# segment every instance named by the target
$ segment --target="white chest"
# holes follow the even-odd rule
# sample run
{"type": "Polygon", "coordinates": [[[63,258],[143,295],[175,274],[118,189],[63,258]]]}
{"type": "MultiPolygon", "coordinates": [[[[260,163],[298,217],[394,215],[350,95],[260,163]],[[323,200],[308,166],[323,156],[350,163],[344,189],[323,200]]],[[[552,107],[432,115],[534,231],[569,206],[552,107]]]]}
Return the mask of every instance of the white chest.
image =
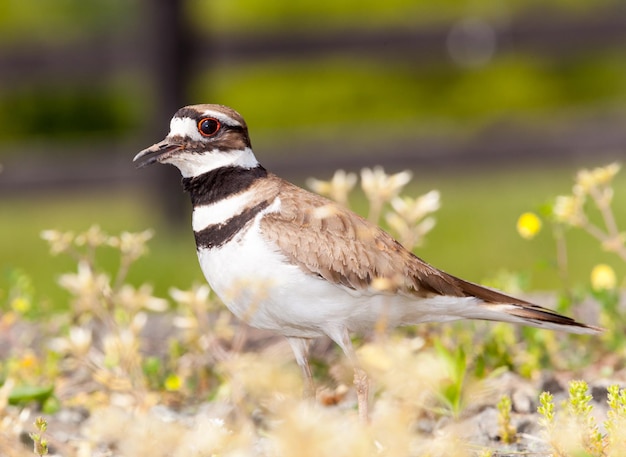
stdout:
{"type": "MultiPolygon", "coordinates": [[[[268,329],[285,333],[285,329],[292,326],[302,327],[301,308],[311,308],[311,298],[316,289],[330,287],[324,282],[305,274],[296,266],[288,263],[286,259],[262,238],[257,221],[220,248],[198,249],[198,258],[204,274],[211,287],[225,304],[234,314],[254,327],[268,329]]],[[[323,332],[309,330],[310,336],[318,336],[323,332]]]]}
{"type": "MultiPolygon", "coordinates": [[[[391,327],[406,323],[448,320],[445,312],[460,305],[464,307],[468,299],[437,297],[419,300],[401,295],[390,295],[370,290],[352,290],[330,282],[304,271],[289,261],[278,249],[263,238],[259,222],[264,213],[259,213],[252,222],[226,243],[218,247],[198,249],[198,256],[202,270],[211,287],[230,310],[238,317],[254,327],[276,331],[286,336],[309,337],[340,335],[343,329],[358,331],[373,328],[381,318],[391,327]]],[[[276,208],[278,204],[269,206],[268,211],[276,208]]]]}

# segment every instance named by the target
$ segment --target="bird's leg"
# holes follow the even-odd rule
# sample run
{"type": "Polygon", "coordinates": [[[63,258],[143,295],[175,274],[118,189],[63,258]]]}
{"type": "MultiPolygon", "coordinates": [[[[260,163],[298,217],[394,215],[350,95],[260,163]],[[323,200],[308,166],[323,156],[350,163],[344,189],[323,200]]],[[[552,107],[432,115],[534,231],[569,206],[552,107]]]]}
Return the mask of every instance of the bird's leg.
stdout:
{"type": "Polygon", "coordinates": [[[347,357],[353,368],[354,372],[354,378],[353,380],[357,396],[357,402],[359,415],[360,419],[366,422],[369,420],[369,379],[366,372],[362,369],[360,365],[352,344],[349,333],[347,329],[343,329],[340,339],[334,339],[336,343],[340,346],[347,357]]]}
{"type": "Polygon", "coordinates": [[[368,422],[369,418],[369,379],[366,372],[358,366],[354,366],[354,383],[357,395],[357,401],[359,416],[363,422],[368,422]]]}
{"type": "Polygon", "coordinates": [[[308,360],[309,349],[310,343],[310,339],[293,337],[288,337],[287,339],[290,344],[296,359],[297,364],[299,365],[302,371],[304,380],[304,385],[303,396],[306,398],[315,398],[315,391],[313,382],[311,369],[308,360]]]}

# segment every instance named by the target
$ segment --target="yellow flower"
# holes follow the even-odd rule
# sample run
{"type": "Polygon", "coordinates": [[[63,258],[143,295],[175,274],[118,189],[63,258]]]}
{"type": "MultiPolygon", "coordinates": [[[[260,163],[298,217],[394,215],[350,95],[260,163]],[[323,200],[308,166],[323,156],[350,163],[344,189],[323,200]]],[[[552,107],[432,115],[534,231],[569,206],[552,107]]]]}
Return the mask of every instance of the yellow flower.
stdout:
{"type": "Polygon", "coordinates": [[[183,382],[180,376],[179,376],[175,374],[171,374],[165,379],[164,384],[164,386],[167,391],[178,391],[182,388],[183,382]]]}
{"type": "Polygon", "coordinates": [[[20,368],[25,369],[31,369],[35,367],[39,364],[37,358],[35,354],[29,351],[21,358],[19,362],[20,368]]]}
{"type": "Polygon", "coordinates": [[[521,237],[525,239],[531,239],[535,237],[541,229],[542,225],[541,219],[535,214],[531,212],[526,212],[521,215],[518,219],[517,224],[517,230],[521,237]]]}
{"type": "Polygon", "coordinates": [[[592,269],[591,274],[591,283],[592,287],[595,291],[610,290],[614,289],[616,287],[617,283],[616,275],[613,269],[609,265],[603,264],[598,264],[592,269]]]}
{"type": "Polygon", "coordinates": [[[29,299],[23,296],[19,296],[14,298],[11,302],[11,307],[16,313],[23,314],[29,311],[31,307],[31,303],[29,299]]]}

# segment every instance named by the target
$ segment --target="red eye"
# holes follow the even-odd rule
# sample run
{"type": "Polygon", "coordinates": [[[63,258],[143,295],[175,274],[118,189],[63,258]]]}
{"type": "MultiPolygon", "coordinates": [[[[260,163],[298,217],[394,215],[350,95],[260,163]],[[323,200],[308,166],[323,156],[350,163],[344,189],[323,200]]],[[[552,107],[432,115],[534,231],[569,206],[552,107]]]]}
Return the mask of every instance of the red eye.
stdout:
{"type": "Polygon", "coordinates": [[[209,117],[201,119],[198,123],[198,130],[202,136],[207,137],[211,137],[217,133],[221,126],[220,122],[214,118],[209,117]]]}

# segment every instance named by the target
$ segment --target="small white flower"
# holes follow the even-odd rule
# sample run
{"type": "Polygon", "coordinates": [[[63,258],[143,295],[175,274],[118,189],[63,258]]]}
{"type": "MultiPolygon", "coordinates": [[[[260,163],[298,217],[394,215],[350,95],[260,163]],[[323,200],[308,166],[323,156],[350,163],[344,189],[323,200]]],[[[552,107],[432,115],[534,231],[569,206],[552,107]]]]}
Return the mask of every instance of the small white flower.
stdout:
{"type": "Polygon", "coordinates": [[[402,189],[412,179],[412,173],[407,170],[391,175],[387,175],[382,167],[378,166],[372,169],[368,168],[361,169],[361,186],[368,199],[373,200],[377,200],[388,201],[397,196],[402,189]]]}
{"type": "Polygon", "coordinates": [[[152,286],[145,284],[141,285],[137,290],[132,285],[124,284],[119,290],[114,298],[115,302],[125,309],[133,311],[142,309],[157,312],[162,312],[168,310],[168,304],[167,300],[153,296],[153,290],[152,286]]]}
{"type": "Polygon", "coordinates": [[[416,227],[416,231],[419,236],[418,245],[426,234],[430,232],[436,225],[436,221],[434,217],[427,217],[420,222],[416,227]]]}
{"type": "Polygon", "coordinates": [[[78,262],[78,269],[77,273],[62,274],[58,281],[59,285],[72,294],[75,298],[74,306],[78,309],[85,310],[91,310],[98,306],[102,299],[110,296],[111,292],[110,280],[106,274],[95,274],[89,264],[85,261],[78,262]]]}
{"type": "Polygon", "coordinates": [[[107,242],[110,246],[117,247],[123,255],[127,256],[130,260],[134,260],[142,256],[146,251],[146,243],[153,237],[153,230],[144,230],[146,231],[135,233],[127,232],[123,232],[117,237],[109,237],[107,242]]]}
{"type": "Polygon", "coordinates": [[[129,328],[121,328],[118,333],[105,335],[103,339],[104,359],[105,366],[111,368],[118,368],[120,366],[128,368],[135,360],[140,344],[136,334],[129,328]]]}
{"type": "Polygon", "coordinates": [[[69,333],[67,337],[60,337],[50,340],[49,345],[51,350],[60,354],[70,354],[75,357],[83,357],[89,352],[92,342],[92,333],[90,329],[74,326],[69,329],[69,333]]]}
{"type": "Polygon", "coordinates": [[[185,330],[190,330],[194,329],[198,327],[198,320],[191,316],[175,316],[173,319],[173,325],[178,328],[185,330]]]}
{"type": "MultiPolygon", "coordinates": [[[[390,229],[397,234],[403,234],[409,230],[408,222],[396,212],[390,212],[386,214],[385,218],[390,229]]],[[[402,238],[402,236],[399,237],[402,238]]]]}
{"type": "Polygon", "coordinates": [[[90,348],[92,343],[92,334],[91,330],[81,327],[71,327],[69,331],[69,340],[73,354],[79,356],[86,355],[90,348]]]}
{"type": "Polygon", "coordinates": [[[395,197],[390,202],[393,209],[404,219],[410,222],[418,221],[428,214],[437,211],[440,207],[440,194],[437,190],[433,190],[415,199],[408,197],[395,197]]]}
{"type": "Polygon", "coordinates": [[[139,334],[144,327],[147,322],[147,314],[144,312],[138,312],[133,318],[130,325],[130,329],[133,333],[138,334],[139,334]]]}
{"type": "Polygon", "coordinates": [[[414,199],[410,197],[396,197],[391,200],[391,205],[394,211],[386,214],[386,220],[391,230],[398,236],[399,240],[407,249],[411,250],[416,246],[421,245],[425,236],[435,226],[435,219],[432,217],[425,217],[429,214],[438,210],[440,206],[440,195],[438,191],[434,190],[414,199]]]}
{"type": "Polygon", "coordinates": [[[609,185],[615,176],[620,170],[621,166],[617,163],[613,163],[603,167],[599,167],[591,170],[585,169],[578,172],[576,179],[576,185],[583,193],[590,193],[593,188],[603,187],[609,185]]]}
{"type": "Polygon", "coordinates": [[[102,231],[98,225],[93,225],[85,232],[80,234],[76,237],[74,241],[77,246],[81,246],[85,245],[89,246],[94,247],[100,246],[106,242],[108,238],[106,234],[102,231]]]}
{"type": "Polygon", "coordinates": [[[584,218],[583,208],[584,198],[575,194],[574,196],[557,196],[552,212],[557,221],[575,226],[579,225],[583,222],[584,218]]]}
{"type": "Polygon", "coordinates": [[[50,251],[52,255],[56,255],[63,252],[66,252],[70,247],[75,238],[73,232],[62,232],[55,230],[45,230],[40,233],[41,238],[48,242],[50,247],[50,251]]]}
{"type": "Polygon", "coordinates": [[[343,205],[346,205],[348,201],[348,195],[355,185],[357,180],[356,174],[352,173],[347,173],[343,170],[337,170],[330,181],[324,181],[313,178],[309,178],[307,181],[307,186],[315,192],[328,197],[343,205]]]}
{"type": "Polygon", "coordinates": [[[197,304],[206,305],[210,294],[210,288],[206,285],[194,285],[191,289],[186,291],[172,287],[169,291],[170,295],[175,301],[181,305],[195,308],[197,304]]]}

